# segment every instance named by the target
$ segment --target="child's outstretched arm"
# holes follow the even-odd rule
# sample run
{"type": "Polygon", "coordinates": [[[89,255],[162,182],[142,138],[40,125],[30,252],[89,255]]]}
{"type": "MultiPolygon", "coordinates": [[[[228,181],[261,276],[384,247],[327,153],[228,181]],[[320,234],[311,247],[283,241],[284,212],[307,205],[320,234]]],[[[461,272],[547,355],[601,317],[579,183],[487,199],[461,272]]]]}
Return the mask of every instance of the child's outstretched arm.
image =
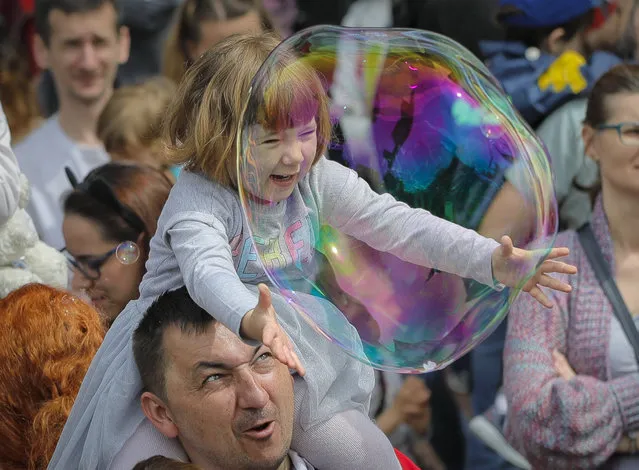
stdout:
{"type": "MultiPolygon", "coordinates": [[[[527,292],[543,305],[548,308],[552,308],[553,304],[543,292],[540,286],[563,292],[569,292],[573,289],[569,284],[549,276],[548,273],[574,274],[578,271],[576,267],[559,261],[555,261],[556,258],[567,256],[569,252],[568,248],[553,248],[534,275],[523,285],[522,289],[527,292]]],[[[514,247],[511,238],[505,235],[501,240],[501,246],[495,249],[492,256],[493,273],[495,280],[507,286],[514,287],[520,282],[530,267],[530,263],[534,258],[535,252],[514,247]]]]}
{"type": "Polygon", "coordinates": [[[271,293],[265,284],[258,284],[259,296],[258,302],[255,308],[251,310],[243,317],[240,328],[240,335],[246,338],[260,341],[266,346],[270,348],[276,359],[288,366],[291,369],[296,369],[301,376],[305,375],[305,370],[293,348],[293,347],[287,335],[278,323],[276,313],[271,300],[271,293]]]}
{"type": "Polygon", "coordinates": [[[256,306],[254,294],[248,290],[239,277],[235,269],[224,225],[212,214],[189,212],[176,221],[167,232],[171,248],[178,262],[183,279],[189,293],[196,303],[232,331],[243,338],[262,342],[273,350],[274,355],[282,362],[303,374],[304,370],[292,347],[289,338],[277,323],[275,311],[271,304],[270,292],[264,284],[260,286],[259,298],[256,306]]]}
{"type": "MultiPolygon", "coordinates": [[[[382,252],[388,252],[407,262],[435,269],[496,287],[496,281],[511,286],[517,285],[528,271],[534,253],[513,248],[511,240],[505,247],[494,240],[481,236],[476,232],[436,216],[423,209],[412,208],[388,194],[377,194],[353,171],[337,163],[322,159],[317,164],[310,185],[316,185],[320,200],[322,221],[382,252]],[[502,266],[506,260],[519,263],[517,268],[502,266]],[[501,263],[495,266],[495,255],[501,263]],[[501,255],[496,255],[497,250],[502,250],[501,255]]],[[[576,268],[551,260],[569,254],[567,249],[557,248],[552,251],[535,276],[523,287],[546,306],[549,302],[538,286],[544,286],[561,291],[566,291],[566,285],[549,277],[547,273],[575,273],[576,268]]]]}

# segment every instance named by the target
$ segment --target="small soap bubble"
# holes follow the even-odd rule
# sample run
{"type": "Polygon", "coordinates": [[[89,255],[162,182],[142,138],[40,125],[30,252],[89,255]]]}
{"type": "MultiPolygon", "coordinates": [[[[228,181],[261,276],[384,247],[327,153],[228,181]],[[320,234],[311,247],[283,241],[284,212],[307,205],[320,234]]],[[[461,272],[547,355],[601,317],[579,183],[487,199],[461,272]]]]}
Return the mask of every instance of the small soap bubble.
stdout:
{"type": "Polygon", "coordinates": [[[116,250],[116,257],[121,263],[126,265],[133,264],[139,259],[140,255],[140,250],[137,244],[131,241],[121,242],[118,246],[116,250]]]}

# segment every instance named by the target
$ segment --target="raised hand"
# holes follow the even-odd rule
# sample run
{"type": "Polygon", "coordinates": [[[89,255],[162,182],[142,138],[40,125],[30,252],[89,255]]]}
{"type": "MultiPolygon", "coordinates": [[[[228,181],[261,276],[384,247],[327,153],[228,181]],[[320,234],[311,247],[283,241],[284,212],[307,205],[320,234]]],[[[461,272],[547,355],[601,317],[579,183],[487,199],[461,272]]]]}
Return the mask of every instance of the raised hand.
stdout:
{"type": "MultiPolygon", "coordinates": [[[[550,273],[574,274],[578,271],[576,267],[554,259],[567,256],[569,252],[568,248],[553,248],[533,276],[526,282],[522,288],[548,309],[554,306],[543,292],[540,287],[545,287],[562,292],[570,292],[572,289],[570,285],[548,275],[550,273]]],[[[505,235],[501,240],[501,246],[494,251],[492,257],[493,275],[497,281],[507,286],[514,287],[518,285],[529,269],[536,256],[536,252],[514,247],[511,238],[505,235]]]]}
{"type": "Polygon", "coordinates": [[[288,336],[278,323],[275,310],[272,305],[271,294],[267,286],[263,284],[258,284],[259,295],[258,302],[255,308],[249,311],[243,318],[241,323],[240,332],[243,337],[261,342],[266,346],[270,348],[275,358],[286,365],[291,369],[296,370],[302,377],[305,373],[305,370],[293,348],[292,344],[288,336]]]}

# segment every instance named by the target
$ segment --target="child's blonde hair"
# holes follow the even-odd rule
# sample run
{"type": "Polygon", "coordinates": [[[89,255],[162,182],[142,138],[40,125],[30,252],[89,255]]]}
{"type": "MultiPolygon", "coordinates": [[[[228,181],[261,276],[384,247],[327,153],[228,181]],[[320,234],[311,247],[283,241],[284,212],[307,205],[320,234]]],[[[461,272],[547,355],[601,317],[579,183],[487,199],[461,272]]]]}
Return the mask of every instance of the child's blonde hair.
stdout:
{"type": "Polygon", "coordinates": [[[163,77],[155,77],[141,83],[122,87],[116,90],[99,117],[97,125],[97,136],[103,143],[106,151],[112,155],[124,155],[136,149],[148,149],[157,155],[159,168],[167,167],[168,163],[163,156],[164,147],[161,143],[162,133],[162,122],[167,108],[174,94],[177,87],[171,80],[163,77]]]}
{"type": "MultiPolygon", "coordinates": [[[[228,170],[229,159],[235,159],[237,153],[236,134],[252,81],[261,65],[280,42],[279,37],[271,32],[255,35],[236,35],[223,40],[197,60],[187,72],[169,108],[165,125],[165,140],[168,144],[167,156],[173,164],[185,164],[185,169],[201,172],[211,179],[225,186],[232,186],[233,182],[228,170]]],[[[327,94],[319,77],[313,70],[291,54],[282,54],[283,58],[269,70],[268,89],[261,90],[257,107],[247,110],[247,121],[253,124],[259,124],[270,130],[278,131],[304,124],[315,117],[317,126],[317,148],[313,164],[323,155],[330,139],[331,129],[327,94]]]]}

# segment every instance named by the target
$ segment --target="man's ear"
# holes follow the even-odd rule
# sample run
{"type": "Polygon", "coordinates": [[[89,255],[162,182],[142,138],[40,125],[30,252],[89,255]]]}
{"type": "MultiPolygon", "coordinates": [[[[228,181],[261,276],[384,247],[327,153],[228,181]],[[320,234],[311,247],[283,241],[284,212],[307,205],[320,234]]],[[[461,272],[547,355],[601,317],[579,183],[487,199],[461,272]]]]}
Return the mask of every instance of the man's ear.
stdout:
{"type": "Polygon", "coordinates": [[[34,39],[33,50],[34,58],[37,65],[40,69],[45,70],[49,68],[49,55],[48,48],[44,41],[40,35],[35,35],[34,39]]]}
{"type": "Polygon", "coordinates": [[[178,429],[173,420],[170,411],[162,399],[150,392],[144,392],[141,397],[141,407],[145,415],[151,422],[158,431],[168,438],[176,438],[178,435],[178,429]]]}
{"type": "Polygon", "coordinates": [[[554,29],[547,37],[545,41],[548,52],[553,55],[557,56],[561,55],[564,51],[566,47],[564,39],[565,39],[565,30],[560,27],[554,29]]]}
{"type": "Polygon", "coordinates": [[[119,64],[125,64],[129,60],[131,39],[130,38],[130,33],[129,28],[125,26],[121,26],[119,30],[119,64]]]}
{"type": "Polygon", "coordinates": [[[593,142],[596,132],[597,131],[587,124],[582,127],[582,138],[584,145],[584,151],[586,156],[598,163],[599,157],[595,148],[594,147],[593,142]]]}

